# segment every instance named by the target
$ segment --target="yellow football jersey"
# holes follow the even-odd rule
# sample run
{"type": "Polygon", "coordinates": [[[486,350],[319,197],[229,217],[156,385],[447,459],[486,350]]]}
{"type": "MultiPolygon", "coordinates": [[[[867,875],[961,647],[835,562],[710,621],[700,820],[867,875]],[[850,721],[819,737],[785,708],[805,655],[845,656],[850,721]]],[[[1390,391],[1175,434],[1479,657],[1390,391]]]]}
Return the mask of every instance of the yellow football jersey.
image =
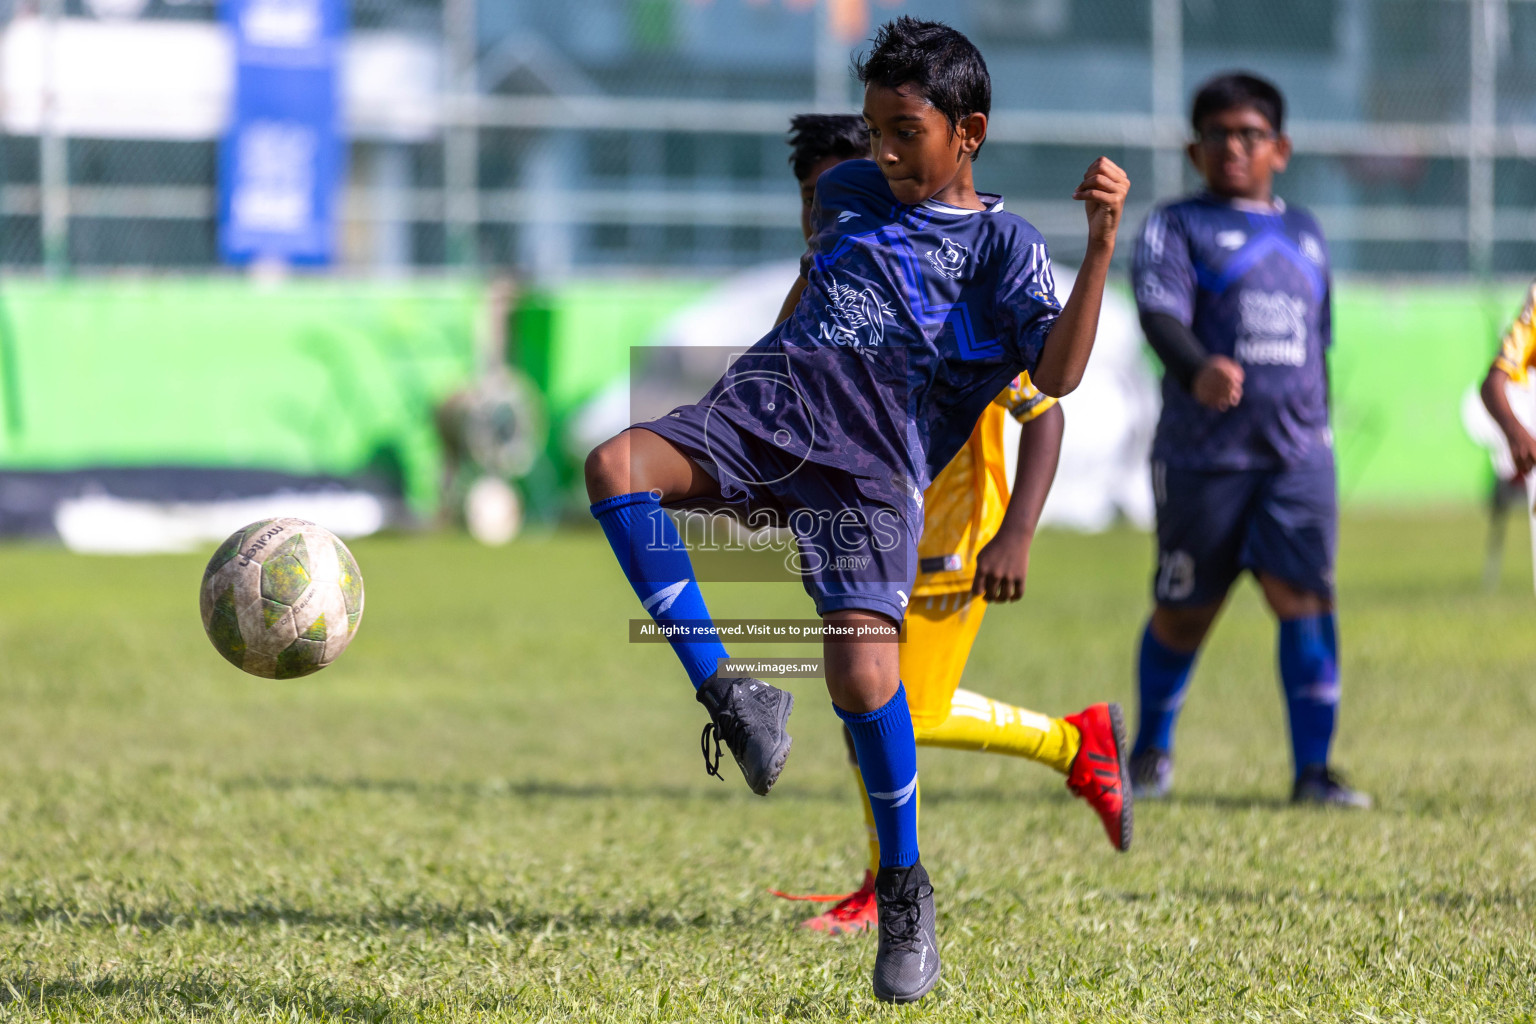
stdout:
{"type": "Polygon", "coordinates": [[[1532,283],[1520,313],[1503,338],[1499,354],[1494,363],[1495,367],[1504,371],[1512,381],[1524,384],[1527,379],[1527,370],[1536,360],[1536,328],[1533,324],[1533,308],[1536,304],[1536,282],[1532,283]]]}
{"type": "Polygon", "coordinates": [[[1005,416],[1012,414],[1020,423],[1027,423],[1057,403],[1034,387],[1026,373],[1021,375],[984,410],[965,446],[925,491],[925,523],[919,546],[919,571],[914,588],[913,598],[969,590],[973,582],[977,555],[1000,527],[1009,499],[1006,471],[1004,437],[1005,416]]]}

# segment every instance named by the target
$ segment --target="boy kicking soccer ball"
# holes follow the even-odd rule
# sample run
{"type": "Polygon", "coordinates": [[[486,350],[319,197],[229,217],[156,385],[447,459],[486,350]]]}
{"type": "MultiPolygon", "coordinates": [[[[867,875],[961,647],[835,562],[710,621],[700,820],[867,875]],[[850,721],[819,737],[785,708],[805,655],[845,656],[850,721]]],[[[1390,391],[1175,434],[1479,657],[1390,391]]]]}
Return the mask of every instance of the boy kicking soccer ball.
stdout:
{"type": "Polygon", "coordinates": [[[1137,798],[1165,796],[1171,787],[1173,730],[1199,648],[1240,571],[1251,570],[1279,623],[1279,668],[1289,714],[1294,767],[1293,802],[1368,808],[1369,797],[1347,786],[1328,763],[1340,692],[1332,578],[1338,519],[1325,357],[1331,338],[1329,263],[1322,233],[1312,215],[1273,196],[1273,176],[1285,169],[1291,150],[1283,129],[1283,97],[1271,83],[1248,74],[1227,74],[1205,83],[1193,99],[1190,159],[1207,184],[1204,192],[1160,206],[1148,217],[1134,261],[1133,278],[1142,327],[1165,366],[1162,411],[1152,451],[1158,551],[1153,612],[1142,635],[1139,663],[1140,720],[1130,773],[1137,798]]]}
{"type": "MultiPolygon", "coordinates": [[[[985,410],[963,448],[925,491],[923,531],[918,545],[918,571],[905,621],[907,634],[898,658],[918,745],[1007,754],[1038,762],[1066,775],[1068,787],[1097,811],[1112,845],[1120,852],[1130,848],[1133,806],[1122,776],[1125,745],[1119,705],[1099,703],[1066,718],[1056,718],[957,688],[989,602],[1018,601],[1024,589],[1032,538],[1057,466],[1063,429],[1061,405],[1032,386],[1026,372],[1014,380],[985,410]],[[1014,491],[1009,494],[1004,458],[1005,417],[1011,415],[1022,424],[1014,491]]],[[[823,173],[846,160],[869,157],[869,130],[860,116],[804,113],[791,120],[791,162],[802,197],[802,229],[809,243],[815,184],[823,173]]],[[[878,838],[871,802],[863,789],[851,733],[844,731],[864,810],[870,857],[863,886],[851,893],[825,897],[786,897],[834,902],[830,909],[803,922],[805,927],[830,933],[857,932],[878,923],[874,881],[880,867],[878,838]]],[[[779,320],[786,318],[801,298],[800,281],[787,299],[779,320]]]]}
{"type": "MultiPolygon", "coordinates": [[[[1052,293],[1047,246],[1033,226],[975,192],[971,162],[985,139],[991,84],[981,55],[963,35],[943,25],[904,17],[882,28],[860,70],[874,161],[847,161],[818,181],[803,295],[788,319],[735,362],[702,401],[621,433],[593,450],[585,473],[593,510],[644,608],[661,624],[710,619],[686,552],[662,506],[698,503],[733,509],[752,523],[770,517],[793,530],[802,554],[802,577],[826,629],[823,666],[834,709],[852,734],[865,788],[872,800],[882,864],[875,883],[880,932],[872,985],[878,999],[908,1003],[930,992],[939,975],[932,887],[919,855],[915,795],[917,774],[913,729],[894,644],[862,642],[864,632],[892,628],[904,618],[917,568],[923,489],[962,447],[987,405],[1023,370],[1046,395],[1061,396],[1076,387],[1087,364],[1128,183],[1123,171],[1103,157],[1091,165],[1073,196],[1087,205],[1087,252],[1073,294],[1063,308],[1052,293]]],[[[716,637],[678,636],[673,645],[713,723],[755,792],[767,794],[789,753],[790,695],[758,679],[721,677],[715,670],[726,652],[716,637]]]]}

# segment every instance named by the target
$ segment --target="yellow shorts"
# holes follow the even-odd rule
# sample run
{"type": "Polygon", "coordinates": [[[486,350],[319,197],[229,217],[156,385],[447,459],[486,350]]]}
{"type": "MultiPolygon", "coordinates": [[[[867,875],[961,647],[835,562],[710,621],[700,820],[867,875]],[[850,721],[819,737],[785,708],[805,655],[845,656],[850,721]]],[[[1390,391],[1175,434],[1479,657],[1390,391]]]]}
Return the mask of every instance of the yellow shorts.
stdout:
{"type": "Polygon", "coordinates": [[[905,620],[906,637],[900,651],[900,671],[915,731],[935,728],[949,717],[953,699],[986,611],[986,600],[964,591],[914,598],[907,610],[905,620]]]}

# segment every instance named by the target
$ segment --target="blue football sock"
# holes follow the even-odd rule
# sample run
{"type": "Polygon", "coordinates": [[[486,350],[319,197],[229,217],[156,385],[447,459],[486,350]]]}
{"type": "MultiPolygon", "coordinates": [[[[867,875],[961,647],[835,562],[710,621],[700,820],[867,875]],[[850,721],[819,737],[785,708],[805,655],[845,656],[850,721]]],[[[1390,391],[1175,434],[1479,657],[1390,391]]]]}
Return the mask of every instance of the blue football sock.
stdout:
{"type": "MultiPolygon", "coordinates": [[[[690,557],[673,522],[650,492],[641,492],[616,496],[591,505],[591,512],[601,525],[625,575],[630,582],[645,609],[658,624],[699,624],[712,619],[693,574],[690,557]]],[[[705,636],[669,637],[669,642],[696,689],[717,671],[717,660],[727,658],[727,652],[712,629],[705,636]]]]}
{"type": "Polygon", "coordinates": [[[909,867],[919,860],[916,746],[911,718],[904,688],[899,684],[894,696],[881,708],[862,714],[849,713],[834,705],[834,709],[852,737],[861,773],[873,812],[880,848],[881,867],[909,867]]]}
{"type": "Polygon", "coordinates": [[[1152,634],[1150,620],[1143,633],[1138,665],[1139,707],[1138,731],[1132,754],[1140,753],[1150,748],[1172,752],[1174,727],[1185,697],[1188,681],[1197,654],[1175,651],[1165,646],[1152,634]]]}
{"type": "Polygon", "coordinates": [[[1294,764],[1298,774],[1305,766],[1327,764],[1340,694],[1335,616],[1330,614],[1280,622],[1279,627],[1279,653],[1280,673],[1288,707],[1294,764]]]}

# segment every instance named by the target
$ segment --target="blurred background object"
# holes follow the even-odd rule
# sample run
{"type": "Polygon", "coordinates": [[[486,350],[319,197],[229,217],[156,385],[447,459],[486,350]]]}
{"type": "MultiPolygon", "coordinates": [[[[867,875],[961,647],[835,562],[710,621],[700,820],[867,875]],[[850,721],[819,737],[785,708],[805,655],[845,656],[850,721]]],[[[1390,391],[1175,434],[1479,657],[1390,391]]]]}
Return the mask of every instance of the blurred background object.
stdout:
{"type": "Polygon", "coordinates": [[[444,457],[443,510],[480,542],[494,547],[514,539],[523,524],[523,501],[511,483],[527,475],[543,453],[547,436],[542,398],[525,375],[500,363],[486,367],[472,383],[447,397],[437,409],[436,420],[444,457]]]}
{"type": "MultiPolygon", "coordinates": [[[[1061,400],[1066,415],[1057,475],[1041,514],[1040,524],[1094,532],[1124,521],[1140,529],[1153,528],[1154,506],[1149,457],[1161,404],[1159,383],[1142,352],[1143,341],[1134,304],[1128,296],[1111,292],[1105,295],[1093,356],[1077,389],[1061,400]]],[[[1020,430],[1010,417],[1005,435],[1009,481],[1012,487],[1020,430]]],[[[1059,300],[1065,301],[1074,286],[1075,272],[1059,264],[1054,271],[1059,300]]]]}
{"type": "MultiPolygon", "coordinates": [[[[1520,476],[1516,469],[1508,441],[1483,403],[1477,387],[1469,387],[1463,397],[1460,411],[1463,426],[1468,436],[1486,453],[1493,470],[1487,497],[1489,522],[1483,577],[1484,590],[1491,592],[1497,587],[1502,566],[1508,519],[1512,510],[1523,507],[1536,543],[1536,479],[1520,476]]],[[[1536,428],[1536,399],[1529,384],[1506,382],[1505,386],[1511,410],[1528,431],[1536,428]]],[[[1536,575],[1536,561],[1532,572],[1536,575]]]]}
{"type": "MultiPolygon", "coordinates": [[[[623,391],[631,351],[685,322],[734,321],[743,341],[769,325],[730,292],[755,273],[766,283],[798,256],[797,201],[783,140],[792,113],[859,109],[847,62],[876,21],[900,12],[946,19],[971,36],[988,56],[995,106],[978,180],[1039,226],[1064,264],[1079,257],[1082,217],[1067,190],[1093,155],[1107,153],[1132,175],[1131,219],[1194,185],[1183,154],[1190,89],[1212,72],[1244,65],[1274,78],[1289,95],[1296,154],[1280,190],[1321,217],[1339,273],[1333,367],[1342,498],[1356,504],[1477,502],[1488,493],[1491,469],[1457,422],[1461,392],[1480,375],[1522,282],[1536,272],[1536,4],[1513,0],[949,0],[588,0],[567,4],[499,0],[0,0],[0,532],[73,536],[99,498],[181,508],[281,494],[371,494],[379,526],[459,521],[475,476],[443,487],[448,457],[434,413],[448,397],[517,381],[481,422],[494,432],[518,418],[515,467],[492,468],[532,524],[582,513],[577,470],[601,405],[623,391]],[[509,377],[482,362],[489,311],[501,318],[509,377]],[[510,272],[522,285],[504,309],[489,283],[510,272]]],[[[1051,513],[1086,527],[1145,516],[1135,497],[1071,516],[1070,494],[1104,489],[1083,467],[1115,448],[1146,412],[1132,396],[1133,415],[1097,442],[1080,428],[1105,426],[1116,409],[1076,415],[1051,513]]],[[[1123,381],[1140,355],[1106,336],[1123,381]]]]}

